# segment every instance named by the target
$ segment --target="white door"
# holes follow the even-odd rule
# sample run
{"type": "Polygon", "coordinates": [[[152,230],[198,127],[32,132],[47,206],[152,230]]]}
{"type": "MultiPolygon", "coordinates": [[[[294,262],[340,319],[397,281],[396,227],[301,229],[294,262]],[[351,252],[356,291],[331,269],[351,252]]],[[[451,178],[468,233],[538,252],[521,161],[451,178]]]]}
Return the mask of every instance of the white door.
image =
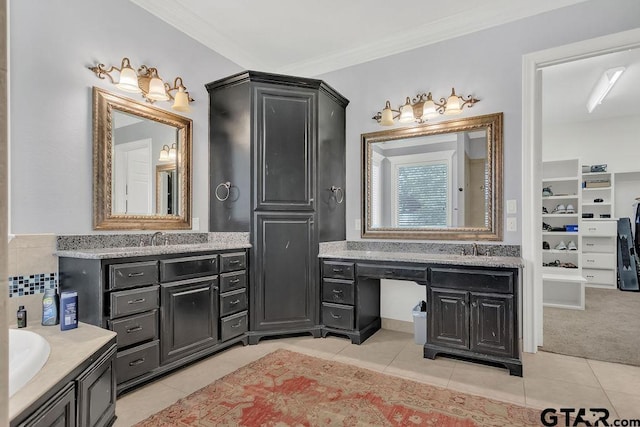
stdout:
{"type": "Polygon", "coordinates": [[[113,212],[117,214],[131,214],[146,215],[153,214],[152,205],[151,141],[151,139],[146,139],[137,141],[115,145],[115,157],[113,179],[113,212]]]}

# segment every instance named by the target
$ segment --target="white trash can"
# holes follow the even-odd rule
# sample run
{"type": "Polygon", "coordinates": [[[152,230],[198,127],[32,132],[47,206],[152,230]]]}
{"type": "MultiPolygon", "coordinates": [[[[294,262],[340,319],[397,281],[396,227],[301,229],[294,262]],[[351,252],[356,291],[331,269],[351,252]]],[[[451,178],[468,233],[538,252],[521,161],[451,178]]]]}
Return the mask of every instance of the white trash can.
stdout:
{"type": "Polygon", "coordinates": [[[413,308],[414,332],[414,339],[416,344],[423,345],[426,343],[426,333],[427,325],[426,312],[420,311],[420,303],[413,308]]]}

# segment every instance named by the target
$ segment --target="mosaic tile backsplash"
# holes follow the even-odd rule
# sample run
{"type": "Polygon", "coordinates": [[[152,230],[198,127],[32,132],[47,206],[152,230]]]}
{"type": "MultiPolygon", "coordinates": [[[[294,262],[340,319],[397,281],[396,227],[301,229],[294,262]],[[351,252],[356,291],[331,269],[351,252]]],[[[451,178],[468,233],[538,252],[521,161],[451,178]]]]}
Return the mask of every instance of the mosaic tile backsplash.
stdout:
{"type": "Polygon", "coordinates": [[[35,274],[27,276],[12,276],[8,277],[9,295],[10,298],[22,296],[31,295],[42,293],[47,289],[55,289],[58,285],[58,273],[43,273],[41,274],[35,274]]]}

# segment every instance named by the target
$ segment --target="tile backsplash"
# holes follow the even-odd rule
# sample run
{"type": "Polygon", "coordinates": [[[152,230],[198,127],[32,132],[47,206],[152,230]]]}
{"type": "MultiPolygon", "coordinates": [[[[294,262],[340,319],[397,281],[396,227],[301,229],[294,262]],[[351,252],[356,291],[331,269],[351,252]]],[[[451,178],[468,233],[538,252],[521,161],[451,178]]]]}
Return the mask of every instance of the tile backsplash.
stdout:
{"type": "Polygon", "coordinates": [[[32,274],[28,276],[8,276],[9,297],[11,298],[42,293],[47,289],[53,289],[57,288],[58,280],[58,272],[48,273],[32,274]]]}

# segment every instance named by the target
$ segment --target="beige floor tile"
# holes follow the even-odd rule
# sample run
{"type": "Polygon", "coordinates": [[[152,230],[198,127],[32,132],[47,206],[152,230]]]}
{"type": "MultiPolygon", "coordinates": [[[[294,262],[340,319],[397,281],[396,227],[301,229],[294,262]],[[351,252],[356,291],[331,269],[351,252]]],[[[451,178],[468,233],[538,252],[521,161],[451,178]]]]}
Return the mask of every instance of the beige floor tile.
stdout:
{"type": "Polygon", "coordinates": [[[245,346],[239,345],[235,345],[213,356],[222,362],[226,361],[237,367],[240,367],[259,359],[267,354],[273,352],[276,348],[271,345],[263,345],[263,342],[256,345],[249,345],[245,346]]]}
{"type": "Polygon", "coordinates": [[[137,390],[122,396],[116,401],[116,410],[117,420],[113,427],[128,427],[167,407],[186,395],[186,393],[166,385],[160,382],[155,382],[137,390]]]}
{"type": "Polygon", "coordinates": [[[616,391],[640,396],[640,387],[637,386],[640,384],[640,367],[599,361],[589,360],[588,362],[594,372],[602,387],[608,391],[616,391]]]}
{"type": "Polygon", "coordinates": [[[599,383],[589,364],[586,359],[541,351],[534,354],[530,353],[523,353],[523,369],[525,378],[544,378],[563,381],[595,387],[599,387],[599,383]]]}
{"type": "Polygon", "coordinates": [[[448,384],[448,388],[455,390],[498,400],[524,405],[525,401],[523,378],[509,375],[508,370],[500,368],[474,363],[457,361],[454,368],[448,384]]]}
{"type": "Polygon", "coordinates": [[[237,364],[221,360],[213,356],[209,358],[192,365],[179,370],[161,379],[160,382],[168,386],[179,390],[187,394],[189,394],[202,388],[230,373],[238,369],[237,364]]]}
{"type": "Polygon", "coordinates": [[[636,394],[631,394],[614,391],[605,391],[608,397],[616,411],[619,418],[622,419],[640,419],[640,395],[636,394]]]}
{"type": "Polygon", "coordinates": [[[280,348],[285,348],[296,352],[326,359],[332,359],[337,354],[352,344],[349,339],[333,337],[321,338],[314,339],[314,338],[306,338],[288,340],[282,344],[280,348]]]}
{"type": "Polygon", "coordinates": [[[605,408],[609,409],[612,416],[616,416],[616,413],[607,396],[602,388],[574,384],[563,381],[549,379],[525,378],[524,383],[525,389],[526,405],[531,408],[542,409],[551,407],[556,408],[564,407],[575,408],[605,408]]]}
{"type": "Polygon", "coordinates": [[[408,352],[402,352],[385,368],[384,373],[405,378],[416,381],[433,385],[447,387],[455,366],[455,361],[444,358],[438,358],[434,360],[429,359],[425,359],[421,356],[407,357],[408,352]]]}

